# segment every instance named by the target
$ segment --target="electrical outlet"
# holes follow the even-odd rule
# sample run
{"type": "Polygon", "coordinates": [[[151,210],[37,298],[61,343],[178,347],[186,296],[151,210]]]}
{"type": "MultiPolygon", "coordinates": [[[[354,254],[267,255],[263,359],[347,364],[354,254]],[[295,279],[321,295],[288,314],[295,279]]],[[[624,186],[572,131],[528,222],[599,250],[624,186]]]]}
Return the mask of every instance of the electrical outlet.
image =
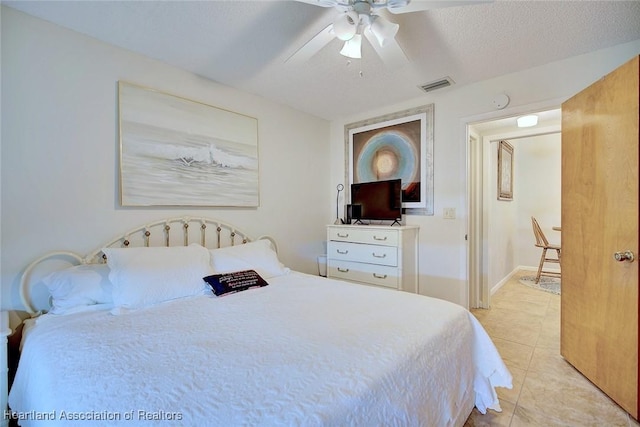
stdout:
{"type": "Polygon", "coordinates": [[[455,219],[456,217],[456,212],[455,208],[444,208],[443,211],[443,218],[446,219],[455,219]]]}

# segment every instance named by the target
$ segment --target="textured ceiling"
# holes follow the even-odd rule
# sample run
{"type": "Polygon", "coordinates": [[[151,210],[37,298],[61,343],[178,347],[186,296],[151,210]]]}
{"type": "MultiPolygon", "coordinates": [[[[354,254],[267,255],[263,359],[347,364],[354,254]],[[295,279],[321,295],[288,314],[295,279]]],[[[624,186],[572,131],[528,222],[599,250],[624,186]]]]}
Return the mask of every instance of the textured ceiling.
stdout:
{"type": "Polygon", "coordinates": [[[401,26],[396,38],[409,60],[407,64],[394,68],[385,67],[368,42],[363,43],[363,59],[348,63],[346,58],[338,54],[341,44],[336,39],[303,64],[286,63],[289,57],[333,20],[336,10],[293,1],[5,1],[2,4],[107,42],[171,64],[232,87],[261,96],[326,119],[335,119],[421,96],[419,85],[448,76],[459,86],[479,81],[622,43],[640,39],[640,1],[531,1],[497,0],[492,2],[387,16],[401,26]]]}

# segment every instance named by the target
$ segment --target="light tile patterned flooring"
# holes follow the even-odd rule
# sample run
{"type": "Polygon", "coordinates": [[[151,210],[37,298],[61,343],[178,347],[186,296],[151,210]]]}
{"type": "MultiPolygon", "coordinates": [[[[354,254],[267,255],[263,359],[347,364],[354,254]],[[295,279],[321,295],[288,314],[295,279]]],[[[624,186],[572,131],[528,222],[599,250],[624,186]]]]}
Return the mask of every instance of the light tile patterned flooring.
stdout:
{"type": "Polygon", "coordinates": [[[491,297],[491,306],[490,310],[476,309],[472,310],[492,339],[513,376],[513,389],[497,388],[502,412],[489,411],[483,416],[475,408],[464,427],[485,426],[636,426],[640,425],[560,356],[560,296],[528,287],[519,283],[519,278],[525,275],[531,275],[532,271],[519,271],[510,278],[508,282],[491,297]]]}

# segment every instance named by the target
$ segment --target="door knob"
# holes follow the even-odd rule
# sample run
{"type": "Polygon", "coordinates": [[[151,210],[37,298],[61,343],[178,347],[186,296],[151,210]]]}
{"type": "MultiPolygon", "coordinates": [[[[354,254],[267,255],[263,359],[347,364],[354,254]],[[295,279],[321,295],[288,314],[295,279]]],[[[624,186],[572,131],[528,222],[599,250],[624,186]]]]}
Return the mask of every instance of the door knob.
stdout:
{"type": "Polygon", "coordinates": [[[628,250],[627,251],[621,252],[616,252],[614,255],[614,259],[617,261],[622,262],[626,261],[633,262],[635,258],[634,253],[628,250]]]}

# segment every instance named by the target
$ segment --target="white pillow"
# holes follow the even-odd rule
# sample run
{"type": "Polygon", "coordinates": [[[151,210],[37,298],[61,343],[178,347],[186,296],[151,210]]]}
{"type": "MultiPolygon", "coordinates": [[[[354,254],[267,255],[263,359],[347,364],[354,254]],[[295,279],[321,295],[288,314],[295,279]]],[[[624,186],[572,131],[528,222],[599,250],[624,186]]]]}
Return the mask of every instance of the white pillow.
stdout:
{"type": "Polygon", "coordinates": [[[52,308],[49,313],[56,314],[66,314],[80,307],[98,304],[112,304],[112,285],[109,279],[109,267],[105,264],[89,264],[85,265],[80,265],[54,272],[43,278],[43,281],[50,293],[52,298],[52,308]]]}
{"type": "Polygon", "coordinates": [[[203,294],[206,289],[206,284],[202,278],[211,274],[210,255],[208,250],[200,245],[193,244],[185,247],[145,247],[123,248],[104,248],[103,251],[107,257],[107,262],[111,270],[109,276],[113,286],[113,299],[115,307],[139,308],[165,301],[178,298],[203,294]]]}
{"type": "Polygon", "coordinates": [[[215,274],[227,273],[246,270],[255,270],[262,278],[266,279],[289,273],[290,270],[280,263],[274,250],[268,240],[258,240],[258,241],[210,250],[213,269],[215,274]]]}

